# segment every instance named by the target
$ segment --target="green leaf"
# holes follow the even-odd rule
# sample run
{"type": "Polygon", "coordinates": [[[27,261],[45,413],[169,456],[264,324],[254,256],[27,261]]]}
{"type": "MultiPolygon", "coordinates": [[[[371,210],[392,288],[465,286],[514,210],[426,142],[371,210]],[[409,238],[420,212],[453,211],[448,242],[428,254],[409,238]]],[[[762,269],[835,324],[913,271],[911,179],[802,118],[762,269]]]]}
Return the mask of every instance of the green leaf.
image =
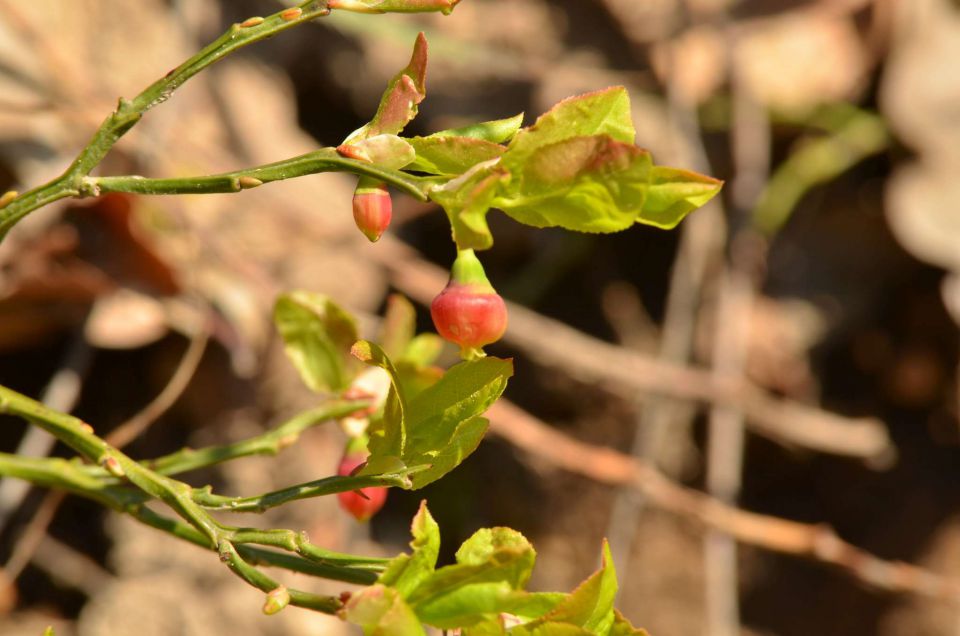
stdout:
{"type": "Polygon", "coordinates": [[[720,180],[685,170],[654,165],[650,174],[650,185],[642,211],[637,218],[637,222],[667,229],[672,229],[690,212],[704,205],[719,192],[723,184],[720,180]]]}
{"type": "Polygon", "coordinates": [[[369,437],[368,446],[370,453],[366,466],[357,474],[364,475],[380,474],[389,465],[395,464],[395,460],[404,460],[407,440],[407,428],[405,420],[405,414],[407,410],[405,394],[395,367],[382,349],[377,345],[369,341],[359,340],[352,347],[351,354],[362,362],[384,369],[390,376],[391,386],[386,399],[382,417],[372,420],[367,431],[369,437]]]}
{"type": "Polygon", "coordinates": [[[426,97],[425,80],[428,46],[423,32],[418,34],[410,61],[407,66],[392,78],[383,94],[377,111],[371,121],[353,133],[345,140],[345,144],[350,144],[382,134],[398,134],[418,113],[418,104],[426,97]]]}
{"type": "Polygon", "coordinates": [[[482,250],[487,249],[492,245],[493,240],[486,221],[486,214],[505,181],[509,179],[509,174],[494,162],[485,162],[475,166],[459,177],[450,181],[441,187],[430,190],[429,197],[443,207],[451,224],[454,239],[459,250],[472,249],[482,250]]]}
{"type": "Polygon", "coordinates": [[[425,636],[424,629],[413,610],[406,604],[398,591],[380,584],[375,584],[353,593],[341,612],[342,619],[361,627],[365,636],[425,636]]]}
{"type": "Polygon", "coordinates": [[[608,636],[650,636],[645,630],[633,626],[618,610],[614,610],[614,622],[608,636]]]}
{"type": "Polygon", "coordinates": [[[433,364],[442,352],[445,341],[436,334],[430,333],[424,333],[416,336],[408,343],[401,356],[402,361],[419,366],[425,366],[433,364]]]}
{"type": "Polygon", "coordinates": [[[649,153],[631,144],[624,143],[605,135],[576,137],[539,148],[530,154],[528,162],[518,168],[505,192],[493,200],[492,205],[501,209],[519,222],[536,227],[558,226],[581,232],[615,232],[631,227],[644,207],[652,163],[649,153]]]}
{"type": "Polygon", "coordinates": [[[535,560],[536,554],[531,544],[522,534],[509,528],[498,527],[480,529],[461,545],[455,556],[457,563],[470,566],[479,566],[495,563],[504,576],[503,580],[507,581],[513,589],[521,589],[529,579],[535,560]],[[517,556],[507,568],[501,560],[504,552],[517,556]]]}
{"type": "Polygon", "coordinates": [[[522,625],[513,628],[508,631],[509,636],[597,636],[597,633],[593,632],[572,624],[559,622],[547,621],[534,624],[522,625]]]}
{"type": "Polygon", "coordinates": [[[537,149],[574,137],[606,135],[617,141],[630,145],[634,144],[635,132],[632,120],[628,93],[624,87],[616,86],[563,100],[537,119],[534,125],[517,132],[503,158],[504,165],[512,171],[517,167],[522,166],[537,149]]]}
{"type": "Polygon", "coordinates": [[[437,381],[424,389],[411,400],[407,400],[403,377],[380,347],[363,339],[353,345],[352,354],[363,362],[385,369],[392,379],[382,418],[372,420],[368,429],[370,454],[365,467],[357,474],[368,475],[398,472],[405,467],[428,466],[410,476],[412,488],[417,489],[441,477],[461,463],[479,444],[488,426],[488,421],[479,416],[501,395],[512,372],[512,361],[490,357],[461,363],[451,368],[437,381]]]}
{"type": "Polygon", "coordinates": [[[431,135],[427,137],[413,137],[406,140],[415,152],[415,160],[407,166],[408,170],[419,171],[437,175],[460,175],[477,164],[499,158],[507,148],[496,143],[469,137],[431,135]]]}
{"type": "Polygon", "coordinates": [[[609,633],[615,622],[615,611],[613,605],[617,591],[616,574],[608,544],[604,540],[602,564],[601,568],[582,583],[567,597],[545,616],[528,625],[531,631],[521,631],[517,634],[540,634],[534,628],[541,624],[552,623],[564,623],[581,627],[589,633],[605,635],[609,633]]]}
{"type": "Polygon", "coordinates": [[[520,604],[519,599],[513,599],[510,592],[521,588],[529,578],[536,556],[532,546],[521,534],[508,528],[480,529],[462,545],[456,556],[457,563],[437,570],[409,596],[408,601],[421,617],[429,616],[428,622],[439,627],[452,626],[476,614],[474,622],[479,620],[482,614],[497,610],[497,602],[520,604]]]}
{"type": "Polygon", "coordinates": [[[516,135],[522,125],[524,114],[521,113],[513,117],[473,124],[458,128],[445,130],[435,133],[430,137],[466,137],[483,140],[497,144],[506,143],[516,135]]]}
{"type": "Polygon", "coordinates": [[[416,311],[413,305],[407,298],[400,294],[392,294],[388,297],[385,315],[380,327],[377,339],[386,355],[393,360],[399,360],[415,336],[416,322],[416,311]]]}
{"type": "Polygon", "coordinates": [[[402,457],[408,465],[432,464],[431,468],[412,476],[414,488],[419,488],[439,478],[454,468],[477,447],[489,423],[481,415],[502,393],[513,370],[511,361],[490,357],[476,360],[462,362],[449,369],[439,381],[419,394],[411,400],[407,409],[406,429],[408,438],[406,452],[402,457]]]}
{"type": "Polygon", "coordinates": [[[412,554],[403,554],[390,561],[388,567],[379,578],[378,582],[396,589],[404,598],[408,598],[417,587],[434,572],[439,552],[440,543],[439,528],[426,507],[426,502],[422,501],[419,509],[412,522],[411,531],[413,538],[410,544],[412,554]]]}
{"type": "Polygon", "coordinates": [[[277,299],[274,309],[274,321],[285,344],[285,350],[307,386],[314,391],[337,391],[347,388],[354,374],[349,354],[351,345],[356,339],[357,333],[354,318],[324,295],[305,291],[298,291],[282,295],[277,299]]]}

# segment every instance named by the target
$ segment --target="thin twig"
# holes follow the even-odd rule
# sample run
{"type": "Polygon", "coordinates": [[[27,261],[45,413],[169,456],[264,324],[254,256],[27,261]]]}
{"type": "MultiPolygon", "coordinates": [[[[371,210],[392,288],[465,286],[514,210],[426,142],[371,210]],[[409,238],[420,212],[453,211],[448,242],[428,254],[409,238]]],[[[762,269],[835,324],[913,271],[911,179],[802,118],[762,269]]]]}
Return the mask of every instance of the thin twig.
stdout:
{"type": "MultiPolygon", "coordinates": [[[[119,426],[106,437],[108,443],[121,448],[140,435],[175,403],[185,389],[197,368],[209,338],[208,330],[198,330],[168,383],[156,398],[131,418],[119,426]]],[[[24,530],[11,555],[1,571],[4,582],[13,583],[34,557],[37,550],[44,542],[48,528],[65,496],[62,491],[53,491],[46,494],[40,506],[24,530]]],[[[53,439],[48,433],[37,428],[30,429],[53,439]]],[[[21,481],[5,480],[1,483],[27,484],[21,481]]],[[[50,404],[52,408],[60,410],[71,410],[58,407],[50,404]]]]}
{"type": "MultiPolygon", "coordinates": [[[[875,462],[880,465],[890,462],[896,454],[883,423],[873,418],[852,418],[830,413],[816,407],[774,397],[748,381],[731,381],[715,378],[707,371],[693,367],[673,364],[596,339],[556,320],[552,320],[524,307],[507,302],[510,322],[504,341],[523,349],[530,359],[545,365],[562,369],[576,379],[602,386],[611,391],[631,397],[638,392],[706,403],[729,405],[743,411],[753,432],[783,444],[875,462]]],[[[428,304],[447,282],[448,272],[423,260],[410,248],[386,234],[369,254],[386,267],[393,283],[399,290],[421,303],[428,304]]]]}
{"type": "MultiPolygon", "coordinates": [[[[40,401],[55,410],[67,412],[73,410],[81,391],[83,380],[91,360],[91,350],[84,338],[82,329],[78,329],[72,337],[72,341],[60,367],[53,376],[44,391],[40,401]]],[[[0,529],[4,528],[11,515],[20,505],[28,491],[29,486],[21,482],[2,480],[0,484],[0,529]]],[[[29,427],[17,447],[17,454],[31,456],[47,456],[57,441],[52,435],[38,428],[29,427]]]]}
{"type": "Polygon", "coordinates": [[[206,349],[210,334],[208,329],[201,328],[196,330],[185,352],[168,382],[159,394],[139,412],[106,435],[104,441],[117,448],[122,448],[141,435],[158,419],[173,406],[188,386],[196,371],[206,349]]]}
{"type": "MultiPolygon", "coordinates": [[[[684,224],[672,268],[657,359],[663,363],[685,365],[690,362],[704,288],[710,286],[712,266],[722,258],[722,250],[727,233],[721,199],[713,200],[684,224]]],[[[679,165],[691,165],[707,175],[712,172],[700,135],[696,106],[679,81],[676,65],[676,58],[682,42],[663,42],[667,55],[667,100],[670,129],[676,131],[670,161],[679,165]]],[[[642,402],[634,428],[634,437],[631,454],[658,466],[666,445],[687,435],[696,410],[693,405],[658,396],[642,402]]],[[[632,563],[632,544],[638,528],[643,507],[643,497],[627,487],[616,493],[608,522],[608,535],[615,562],[632,563]]],[[[684,5],[680,3],[677,11],[686,13],[684,5]]]]}
{"type": "Polygon", "coordinates": [[[65,496],[63,491],[49,491],[44,497],[40,505],[21,534],[9,558],[0,571],[0,580],[6,585],[13,585],[33,558],[36,552],[47,536],[47,530],[65,496]]]}
{"type": "Polygon", "coordinates": [[[560,432],[502,398],[490,408],[491,432],[548,464],[597,482],[617,486],[628,485],[641,491],[651,503],[666,511],[688,518],[707,528],[714,528],[735,537],[739,542],[775,552],[807,558],[839,567],[863,583],[881,590],[913,594],[960,605],[960,581],[907,563],[881,559],[841,539],[828,526],[802,523],[747,511],[725,504],[698,491],[679,485],[648,464],[613,449],[584,443],[560,432]]]}

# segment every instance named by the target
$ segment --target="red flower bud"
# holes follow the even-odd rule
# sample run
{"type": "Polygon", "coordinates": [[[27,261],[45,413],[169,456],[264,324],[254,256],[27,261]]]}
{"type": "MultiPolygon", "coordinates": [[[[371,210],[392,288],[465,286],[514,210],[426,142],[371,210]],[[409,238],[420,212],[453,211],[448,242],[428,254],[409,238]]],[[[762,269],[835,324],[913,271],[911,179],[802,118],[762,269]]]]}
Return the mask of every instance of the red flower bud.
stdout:
{"type": "Polygon", "coordinates": [[[384,183],[368,185],[362,179],[354,194],[352,204],[354,218],[357,226],[372,243],[377,241],[389,225],[392,217],[392,204],[391,197],[384,183]]]}
{"type": "MultiPolygon", "coordinates": [[[[383,487],[369,487],[351,491],[337,493],[338,501],[341,507],[359,521],[367,521],[379,511],[386,501],[388,488],[383,487]]],[[[348,452],[341,461],[337,470],[338,475],[345,476],[354,474],[366,462],[366,453],[348,452]]]]}
{"type": "Polygon", "coordinates": [[[462,356],[467,359],[484,355],[481,348],[500,339],[507,328],[507,310],[504,302],[487,280],[481,264],[471,249],[459,252],[453,267],[448,285],[432,302],[431,315],[437,331],[443,338],[460,346],[462,356]]]}

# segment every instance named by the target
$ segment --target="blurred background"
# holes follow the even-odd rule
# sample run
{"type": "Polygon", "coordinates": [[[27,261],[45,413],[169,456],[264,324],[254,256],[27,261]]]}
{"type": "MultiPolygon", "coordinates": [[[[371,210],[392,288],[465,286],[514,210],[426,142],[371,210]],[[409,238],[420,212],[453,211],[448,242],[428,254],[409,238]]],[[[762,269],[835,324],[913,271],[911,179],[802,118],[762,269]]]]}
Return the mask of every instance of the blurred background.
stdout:
{"type": "MultiPolygon", "coordinates": [[[[507,338],[489,352],[515,358],[516,372],[482,447],[450,476],[420,492],[394,492],[370,526],[358,526],[327,497],[275,509],[263,523],[308,530],[314,543],[334,549],[392,555],[406,547],[409,520],[424,497],[442,527],[445,560],[479,526],[506,525],[524,532],[540,553],[531,588],[568,591],[597,567],[602,537],[611,540],[621,584],[618,608],[654,635],[960,634],[960,439],[957,368],[960,289],[960,5],[947,0],[463,0],[451,16],[362,16],[339,13],[247,48],[198,76],[148,115],[108,156],[101,173],[177,176],[223,172],[336,144],[371,117],[385,83],[405,62],[418,30],[430,43],[428,95],[408,135],[525,112],[527,125],[562,97],[622,83],[630,92],[639,142],[661,164],[692,169],[727,180],[722,197],[670,232],[640,226],[613,236],[526,229],[496,212],[489,215],[496,245],[482,256],[493,285],[515,305],[507,338]],[[758,514],[733,515],[718,500],[758,514]]],[[[445,216],[438,208],[396,195],[390,237],[371,247],[352,225],[349,175],[316,175],[232,195],[126,197],[62,202],[29,216],[0,246],[0,383],[82,416],[102,435],[115,431],[137,458],[253,435],[316,402],[284,358],[269,318],[277,293],[299,287],[328,294],[359,315],[370,333],[391,292],[419,302],[420,328],[431,329],[425,304],[441,288],[454,253],[445,216]]],[[[338,620],[295,609],[264,618],[259,593],[236,580],[209,555],[84,501],[26,489],[7,479],[0,482],[0,634],[38,634],[51,623],[59,634],[351,634],[338,620]]],[[[121,96],[132,96],[237,21],[278,10],[270,0],[0,1],[0,190],[25,189],[60,174],[121,96]]],[[[190,478],[226,493],[253,493],[334,473],[345,437],[332,424],[312,431],[280,461],[252,457],[190,478]]],[[[67,453],[17,422],[3,420],[1,450],[37,455],[67,453]]]]}

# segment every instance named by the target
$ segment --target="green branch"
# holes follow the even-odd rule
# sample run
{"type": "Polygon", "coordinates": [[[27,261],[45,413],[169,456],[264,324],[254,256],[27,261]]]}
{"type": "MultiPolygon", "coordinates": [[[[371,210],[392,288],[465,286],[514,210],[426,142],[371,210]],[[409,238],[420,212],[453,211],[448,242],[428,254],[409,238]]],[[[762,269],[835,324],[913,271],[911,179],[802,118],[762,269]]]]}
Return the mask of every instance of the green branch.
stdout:
{"type": "Polygon", "coordinates": [[[211,493],[209,487],[195,490],[192,497],[195,502],[207,509],[224,511],[261,513],[269,509],[292,501],[328,495],[371,487],[393,487],[410,488],[410,480],[406,474],[385,474],[374,476],[334,476],[288,487],[256,496],[242,497],[230,497],[211,493]]]}
{"type": "Polygon", "coordinates": [[[232,26],[220,37],[148,87],[131,100],[120,99],[115,111],[104,120],[90,141],[61,176],[45,184],[21,194],[0,209],[0,241],[12,226],[32,211],[63,198],[88,195],[90,186],[85,179],[123,135],[139,122],[145,112],[168,99],[176,89],[202,70],[236,50],[318,17],[329,14],[326,0],[308,0],[292,10],[283,10],[265,18],[252,18],[232,26]]]}
{"type": "Polygon", "coordinates": [[[333,148],[323,148],[303,155],[258,167],[217,175],[175,178],[147,178],[139,176],[97,177],[84,177],[80,189],[80,195],[95,196],[109,192],[121,192],[154,195],[168,194],[233,193],[259,186],[266,183],[325,172],[348,172],[371,177],[394,186],[419,200],[426,200],[425,185],[401,171],[382,168],[368,162],[343,157],[333,148]]]}
{"type": "Polygon", "coordinates": [[[149,468],[161,474],[169,476],[203,468],[238,458],[256,455],[276,455],[283,449],[295,443],[304,431],[320,423],[346,416],[368,406],[368,401],[338,401],[327,402],[322,406],[299,414],[273,429],[257,436],[229,444],[198,449],[185,448],[171,454],[142,463],[149,468]]]}
{"type": "MultiPolygon", "coordinates": [[[[313,545],[304,534],[284,529],[264,530],[232,527],[218,523],[196,500],[212,502],[216,506],[225,504],[227,509],[264,509],[285,501],[374,485],[389,484],[402,485],[405,476],[343,477],[300,485],[252,498],[232,498],[215,496],[207,489],[195,489],[187,484],[160,474],[136,462],[95,435],[92,428],[77,418],[54,411],[31,399],[0,385],[0,412],[19,416],[36,424],[105,470],[94,472],[76,462],[55,458],[27,458],[0,452],[0,474],[20,478],[45,487],[62,489],[94,500],[208,549],[218,549],[224,540],[239,544],[251,543],[280,548],[298,554],[313,564],[301,563],[297,571],[310,571],[328,578],[353,582],[369,582],[371,573],[382,569],[385,560],[337,553],[313,545]],[[159,499],[172,508],[188,524],[162,519],[143,505],[152,498],[159,499]],[[141,490],[132,490],[117,482],[124,478],[141,490]]],[[[246,452],[278,450],[290,434],[297,435],[318,419],[355,411],[357,402],[337,402],[328,408],[315,410],[302,418],[295,418],[258,438],[226,447],[196,451],[195,455],[175,454],[167,469],[203,465],[224,455],[211,451],[246,452]]],[[[257,561],[284,567],[298,562],[278,559],[273,552],[251,552],[257,561]]]]}

